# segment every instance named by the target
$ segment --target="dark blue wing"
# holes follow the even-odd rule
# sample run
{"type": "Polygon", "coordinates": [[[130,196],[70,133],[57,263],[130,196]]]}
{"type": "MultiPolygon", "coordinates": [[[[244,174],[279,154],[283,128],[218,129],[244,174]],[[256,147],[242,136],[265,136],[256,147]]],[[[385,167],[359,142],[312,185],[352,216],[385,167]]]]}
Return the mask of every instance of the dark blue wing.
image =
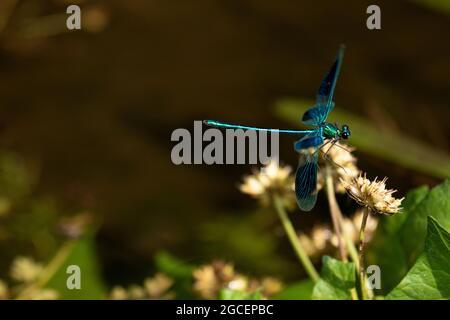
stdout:
{"type": "Polygon", "coordinates": [[[312,108],[306,111],[301,121],[307,125],[319,125],[326,121],[328,115],[334,107],[333,96],[337,80],[340,70],[343,58],[345,47],[341,46],[336,59],[332,66],[322,81],[317,94],[316,105],[312,108]]]}
{"type": "MultiPolygon", "coordinates": [[[[302,118],[302,122],[307,125],[312,125],[317,126],[321,124],[326,120],[328,113],[328,109],[326,105],[319,105],[315,104],[317,105],[309,109],[304,113],[302,118]]],[[[332,107],[330,110],[331,111],[332,107]]]]}
{"type": "Polygon", "coordinates": [[[295,183],[295,189],[296,197],[299,208],[303,211],[310,211],[315,205],[317,198],[317,181],[318,159],[318,147],[323,144],[322,130],[318,130],[313,135],[309,135],[304,137],[295,143],[296,150],[301,152],[300,159],[296,174],[295,183]],[[307,150],[312,147],[314,151],[307,150]]]}
{"type": "Polygon", "coordinates": [[[298,152],[302,152],[300,151],[313,147],[315,147],[322,145],[324,140],[322,134],[323,129],[320,128],[312,134],[307,135],[303,137],[294,143],[294,149],[298,152]]]}
{"type": "Polygon", "coordinates": [[[315,205],[317,198],[317,180],[318,158],[318,154],[317,150],[314,150],[314,153],[310,154],[305,152],[302,156],[297,169],[295,181],[295,191],[296,195],[297,203],[299,207],[302,211],[310,211],[315,205]]]}

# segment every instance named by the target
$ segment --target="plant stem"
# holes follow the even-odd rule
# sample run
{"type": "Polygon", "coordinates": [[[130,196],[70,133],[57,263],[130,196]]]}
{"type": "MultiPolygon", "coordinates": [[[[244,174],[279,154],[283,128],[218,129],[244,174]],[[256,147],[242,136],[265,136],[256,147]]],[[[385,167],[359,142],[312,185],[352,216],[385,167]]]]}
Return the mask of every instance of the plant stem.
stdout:
{"type": "Polygon", "coordinates": [[[17,299],[28,299],[29,294],[37,289],[43,288],[53,276],[61,267],[64,263],[72,250],[76,240],[69,240],[63,244],[56,254],[39,275],[35,282],[31,283],[30,285],[25,288],[18,294],[17,299]]]}
{"type": "MultiPolygon", "coordinates": [[[[335,193],[333,177],[331,171],[330,165],[327,164],[325,171],[325,181],[327,189],[327,197],[330,208],[330,214],[332,218],[333,225],[335,233],[338,238],[338,245],[340,257],[343,261],[348,262],[347,256],[349,254],[355,264],[356,268],[358,268],[358,254],[354,245],[353,240],[349,238],[348,234],[346,234],[343,222],[343,216],[335,196],[335,193]]],[[[353,301],[354,300],[358,300],[357,290],[353,288],[349,290],[353,301]]]]}
{"type": "Polygon", "coordinates": [[[358,297],[357,291],[356,288],[352,288],[351,290],[350,288],[350,292],[352,299],[353,300],[359,300],[358,297]]]}
{"type": "Polygon", "coordinates": [[[346,244],[347,249],[352,261],[354,262],[357,269],[358,271],[359,269],[359,255],[357,250],[353,242],[353,239],[349,237],[349,235],[344,234],[344,237],[346,244]]]}
{"type": "Polygon", "coordinates": [[[369,217],[370,209],[366,208],[365,207],[363,211],[363,215],[359,237],[359,270],[360,282],[362,298],[365,301],[368,297],[366,289],[366,282],[365,269],[364,256],[365,234],[365,229],[368,218],[369,217]]]}
{"type": "Polygon", "coordinates": [[[275,194],[273,197],[274,203],[275,208],[281,221],[285,231],[290,241],[293,248],[306,271],[310,278],[316,283],[320,278],[318,272],[315,270],[314,266],[306,253],[299,240],[282,202],[279,196],[275,194]]]}
{"type": "Polygon", "coordinates": [[[330,208],[330,213],[332,220],[334,231],[338,239],[338,245],[340,257],[342,261],[347,261],[347,254],[342,236],[342,214],[336,200],[333,179],[330,166],[327,164],[325,168],[325,181],[327,189],[327,196],[330,208]]]}

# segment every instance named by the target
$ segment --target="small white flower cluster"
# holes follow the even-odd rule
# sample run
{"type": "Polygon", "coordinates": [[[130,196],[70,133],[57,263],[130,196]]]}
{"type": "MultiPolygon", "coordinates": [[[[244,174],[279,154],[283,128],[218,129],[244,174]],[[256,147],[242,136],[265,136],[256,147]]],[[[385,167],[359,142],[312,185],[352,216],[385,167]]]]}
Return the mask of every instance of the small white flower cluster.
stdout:
{"type": "Polygon", "coordinates": [[[351,197],[362,206],[367,207],[375,213],[390,215],[400,212],[401,208],[400,206],[403,199],[404,198],[398,199],[392,196],[397,190],[391,189],[386,189],[386,182],[387,178],[380,180],[376,178],[372,181],[366,178],[366,174],[362,175],[361,174],[357,177],[350,180],[341,179],[341,182],[350,197],[351,197]]]}
{"type": "Polygon", "coordinates": [[[260,200],[265,205],[271,204],[272,196],[275,193],[280,196],[286,207],[291,208],[295,206],[294,189],[294,179],[291,173],[292,169],[288,166],[280,166],[277,162],[273,161],[266,166],[260,169],[260,172],[256,171],[251,175],[244,177],[244,181],[239,187],[240,191],[260,200]]]}

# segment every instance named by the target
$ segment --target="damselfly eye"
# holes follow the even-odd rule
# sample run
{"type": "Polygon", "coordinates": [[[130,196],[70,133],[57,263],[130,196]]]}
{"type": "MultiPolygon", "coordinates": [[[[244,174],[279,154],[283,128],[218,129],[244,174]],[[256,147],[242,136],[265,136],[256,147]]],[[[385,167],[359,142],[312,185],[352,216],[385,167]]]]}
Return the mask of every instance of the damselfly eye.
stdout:
{"type": "Polygon", "coordinates": [[[348,126],[347,125],[343,125],[342,128],[342,133],[341,135],[342,139],[348,139],[350,135],[350,131],[348,126]]]}

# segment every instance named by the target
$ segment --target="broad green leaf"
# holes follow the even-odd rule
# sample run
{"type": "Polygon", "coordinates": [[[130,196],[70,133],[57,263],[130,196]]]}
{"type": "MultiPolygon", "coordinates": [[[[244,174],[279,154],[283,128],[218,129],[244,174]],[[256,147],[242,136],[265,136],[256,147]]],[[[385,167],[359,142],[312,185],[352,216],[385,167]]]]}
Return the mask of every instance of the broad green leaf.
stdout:
{"type": "Polygon", "coordinates": [[[396,236],[388,233],[386,231],[381,223],[377,231],[375,239],[370,244],[367,249],[366,260],[367,265],[378,265],[381,270],[381,293],[386,293],[396,286],[408,271],[409,268],[404,250],[396,236]]]}
{"type": "MultiPolygon", "coordinates": [[[[414,210],[419,203],[422,202],[427,195],[429,191],[428,186],[422,186],[420,187],[409,191],[402,204],[402,207],[409,212],[414,210]]],[[[388,234],[394,235],[398,232],[405,221],[408,215],[404,213],[397,214],[390,217],[386,217],[383,224],[388,234]]]]}
{"type": "MultiPolygon", "coordinates": [[[[424,143],[415,140],[408,136],[404,135],[381,131],[377,128],[369,121],[350,113],[339,107],[335,107],[331,115],[329,120],[349,124],[352,134],[349,144],[356,146],[359,150],[416,171],[425,173],[437,177],[446,178],[450,176],[450,155],[442,151],[437,150],[424,143]]],[[[314,104],[312,101],[296,99],[285,99],[277,102],[276,111],[279,116],[294,125],[299,125],[301,117],[306,110],[314,104]]]]}
{"type": "Polygon", "coordinates": [[[223,289],[219,291],[219,299],[222,300],[261,300],[262,296],[259,290],[255,291],[256,292],[249,293],[238,290],[234,290],[226,288],[223,289]]]}
{"type": "Polygon", "coordinates": [[[412,265],[417,258],[419,253],[423,250],[423,246],[427,230],[427,217],[431,215],[446,229],[450,231],[450,179],[447,179],[444,183],[432,189],[425,198],[411,209],[408,208],[408,216],[399,231],[401,242],[407,256],[408,262],[412,265]]]}
{"type": "Polygon", "coordinates": [[[429,191],[427,187],[418,188],[408,193],[403,203],[403,212],[399,214],[389,217],[384,216],[380,218],[379,226],[374,239],[368,247],[366,255],[368,263],[379,265],[382,271],[382,292],[387,293],[398,284],[412,266],[423,249],[427,226],[426,219],[430,215],[437,219],[441,225],[448,229],[450,228],[450,191],[450,178],[447,181],[429,191]]]}
{"type": "Polygon", "coordinates": [[[351,296],[348,290],[338,288],[327,282],[321,279],[316,283],[312,295],[312,300],[350,300],[351,296]]]}
{"type": "Polygon", "coordinates": [[[272,297],[272,299],[277,300],[310,300],[314,286],[314,282],[311,280],[303,280],[305,281],[298,282],[290,285],[285,288],[278,294],[272,297]]]}
{"type": "MultiPolygon", "coordinates": [[[[66,247],[69,251],[66,257],[60,267],[49,281],[46,287],[54,289],[58,291],[60,299],[101,299],[105,298],[106,294],[104,283],[100,275],[100,270],[94,243],[93,235],[91,232],[87,232],[82,237],[66,247]],[[79,267],[81,272],[81,289],[68,289],[67,284],[67,280],[70,275],[66,273],[67,269],[69,265],[75,265],[79,267]]],[[[59,257],[64,257],[64,252],[61,256],[59,257]]]]}
{"type": "Polygon", "coordinates": [[[323,265],[321,273],[321,278],[314,287],[312,295],[312,299],[317,300],[327,300],[336,299],[340,300],[347,299],[351,299],[350,290],[355,287],[356,275],[355,265],[351,262],[343,262],[327,256],[323,256],[323,265]]]}
{"type": "Polygon", "coordinates": [[[422,254],[406,276],[392,292],[387,295],[386,299],[450,299],[450,270],[449,266],[450,260],[450,235],[433,217],[428,216],[428,229],[424,252],[422,254]]]}

